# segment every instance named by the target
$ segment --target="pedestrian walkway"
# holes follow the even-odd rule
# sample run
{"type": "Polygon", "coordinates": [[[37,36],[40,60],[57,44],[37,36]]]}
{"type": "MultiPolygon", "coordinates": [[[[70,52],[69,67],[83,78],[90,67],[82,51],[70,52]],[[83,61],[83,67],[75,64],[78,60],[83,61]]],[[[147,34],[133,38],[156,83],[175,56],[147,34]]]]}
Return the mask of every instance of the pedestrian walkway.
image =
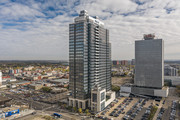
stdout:
{"type": "Polygon", "coordinates": [[[158,108],[155,114],[154,115],[153,120],[156,120],[161,108],[163,104],[162,105],[163,100],[161,100],[159,104],[158,108]]]}

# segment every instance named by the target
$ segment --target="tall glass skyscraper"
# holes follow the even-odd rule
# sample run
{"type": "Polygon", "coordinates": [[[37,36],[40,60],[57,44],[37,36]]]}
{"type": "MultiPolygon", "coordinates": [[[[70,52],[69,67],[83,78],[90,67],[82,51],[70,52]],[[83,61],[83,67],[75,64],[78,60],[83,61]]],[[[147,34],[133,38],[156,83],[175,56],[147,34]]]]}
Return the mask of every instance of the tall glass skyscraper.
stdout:
{"type": "Polygon", "coordinates": [[[125,85],[121,86],[121,91],[120,95],[125,95],[128,93],[130,93],[137,96],[142,96],[157,97],[167,97],[169,92],[169,88],[165,86],[164,85],[164,41],[161,39],[155,39],[155,35],[153,34],[145,34],[144,36],[144,40],[139,40],[135,41],[135,75],[134,84],[125,85]]]}
{"type": "Polygon", "coordinates": [[[93,89],[95,85],[101,87],[99,88],[104,89],[107,91],[111,90],[111,45],[109,42],[109,31],[105,28],[104,23],[100,21],[97,17],[92,18],[94,17],[89,16],[86,10],[84,10],[80,12],[79,16],[75,18],[74,23],[73,23],[69,25],[69,57],[70,77],[70,81],[69,88],[72,94],[71,94],[69,105],[76,107],[85,109],[86,108],[90,105],[91,91],[91,89],[93,89]]]}
{"type": "Polygon", "coordinates": [[[163,87],[164,83],[164,41],[161,39],[154,39],[153,35],[149,34],[150,38],[147,37],[145,37],[149,35],[145,35],[144,40],[135,41],[135,66],[135,85],[138,86],[143,87],[160,88],[160,89],[163,87]]]}
{"type": "Polygon", "coordinates": [[[141,40],[135,41],[135,76],[134,87],[132,87],[132,93],[137,94],[152,96],[165,97],[167,97],[168,93],[168,89],[162,86],[164,86],[164,41],[161,39],[155,39],[155,35],[153,34],[146,34],[148,35],[144,35],[144,40],[141,40]]]}

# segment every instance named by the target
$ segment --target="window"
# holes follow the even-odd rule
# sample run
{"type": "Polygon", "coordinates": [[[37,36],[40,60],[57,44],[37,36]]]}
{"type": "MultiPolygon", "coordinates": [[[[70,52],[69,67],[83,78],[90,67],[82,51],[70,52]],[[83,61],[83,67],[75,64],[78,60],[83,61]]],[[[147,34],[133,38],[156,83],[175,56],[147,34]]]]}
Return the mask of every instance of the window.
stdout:
{"type": "Polygon", "coordinates": [[[105,92],[101,93],[101,100],[102,102],[105,98],[105,92]]]}
{"type": "Polygon", "coordinates": [[[102,103],[101,104],[101,112],[105,107],[105,102],[104,102],[102,103]]]}
{"type": "Polygon", "coordinates": [[[97,102],[97,94],[94,94],[93,92],[93,102],[97,102]]]}
{"type": "Polygon", "coordinates": [[[80,108],[82,108],[82,102],[80,102],[80,108]]]}

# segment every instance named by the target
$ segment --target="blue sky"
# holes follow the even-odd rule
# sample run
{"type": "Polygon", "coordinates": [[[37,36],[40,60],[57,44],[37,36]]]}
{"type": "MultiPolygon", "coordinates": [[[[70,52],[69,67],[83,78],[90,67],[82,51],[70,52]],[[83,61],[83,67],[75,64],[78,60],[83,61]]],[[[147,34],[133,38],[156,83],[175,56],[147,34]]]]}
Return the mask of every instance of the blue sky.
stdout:
{"type": "Polygon", "coordinates": [[[112,44],[112,59],[130,59],[134,58],[134,41],[142,39],[143,34],[150,33],[155,33],[158,38],[163,38],[165,42],[165,59],[180,59],[180,1],[178,0],[113,0],[113,2],[110,0],[26,0],[0,0],[0,60],[68,60],[68,24],[73,22],[73,20],[78,14],[81,10],[86,9],[89,15],[94,16],[98,16],[104,22],[106,26],[110,31],[110,41],[112,44]]]}

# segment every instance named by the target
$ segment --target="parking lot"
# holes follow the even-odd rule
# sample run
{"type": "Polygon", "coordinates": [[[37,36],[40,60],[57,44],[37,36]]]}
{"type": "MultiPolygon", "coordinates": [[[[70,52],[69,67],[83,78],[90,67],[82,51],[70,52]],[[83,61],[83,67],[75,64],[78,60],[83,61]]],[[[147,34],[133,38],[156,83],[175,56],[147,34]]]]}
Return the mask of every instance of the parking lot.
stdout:
{"type": "MultiPolygon", "coordinates": [[[[152,100],[148,100],[150,101],[140,98],[135,98],[121,97],[123,98],[119,98],[112,103],[111,104],[111,105],[107,107],[104,111],[100,113],[101,116],[109,118],[109,119],[112,118],[115,120],[123,119],[127,120],[125,119],[130,119],[130,118],[134,119],[138,119],[138,116],[143,114],[144,109],[146,108],[143,108],[150,104],[152,103],[152,100]],[[147,102],[147,105],[146,104],[147,102]]],[[[141,118],[140,116],[139,118],[141,118]]]]}
{"type": "Polygon", "coordinates": [[[113,102],[104,110],[97,115],[98,118],[108,120],[108,119],[119,120],[147,120],[150,115],[152,110],[155,109],[156,109],[153,115],[153,120],[166,120],[167,118],[172,120],[176,120],[174,119],[177,114],[176,110],[177,102],[173,102],[173,100],[167,100],[163,98],[161,101],[156,101],[153,99],[146,98],[130,97],[120,97],[122,98],[118,98],[113,102]]]}

